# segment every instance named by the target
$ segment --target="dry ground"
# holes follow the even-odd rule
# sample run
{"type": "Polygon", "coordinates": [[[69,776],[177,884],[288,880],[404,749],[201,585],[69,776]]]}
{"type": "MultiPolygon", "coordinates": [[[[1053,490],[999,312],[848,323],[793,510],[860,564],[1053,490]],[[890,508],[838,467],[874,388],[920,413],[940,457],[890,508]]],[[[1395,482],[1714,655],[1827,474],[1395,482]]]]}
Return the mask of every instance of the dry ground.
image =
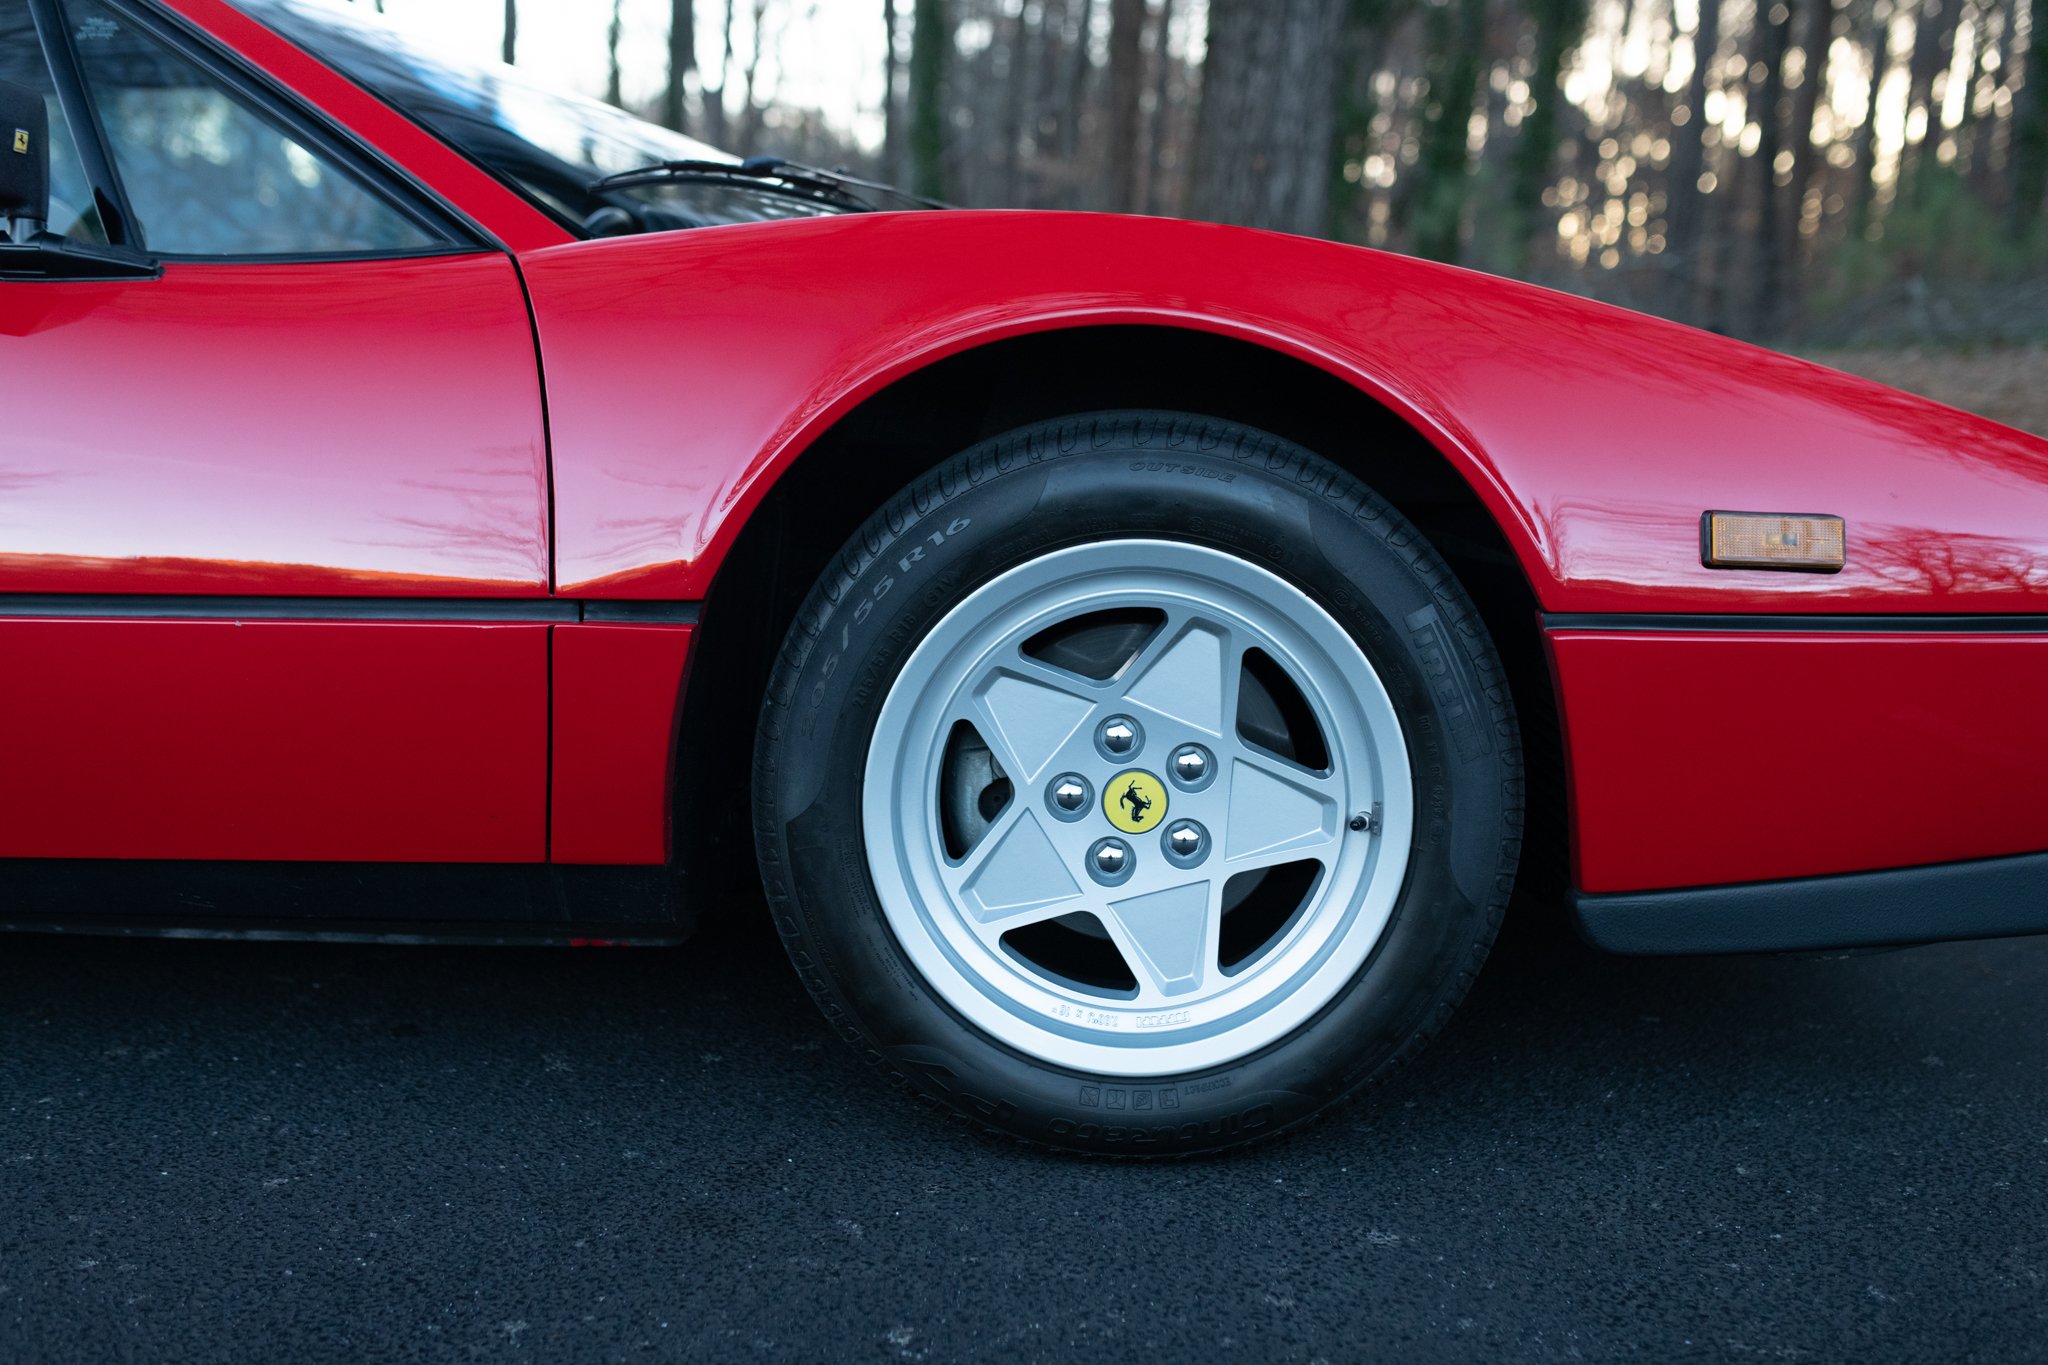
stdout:
{"type": "Polygon", "coordinates": [[[2037,434],[2048,435],[2048,347],[2011,347],[1972,351],[1854,350],[1815,352],[1808,359],[1940,401],[2037,434]]]}

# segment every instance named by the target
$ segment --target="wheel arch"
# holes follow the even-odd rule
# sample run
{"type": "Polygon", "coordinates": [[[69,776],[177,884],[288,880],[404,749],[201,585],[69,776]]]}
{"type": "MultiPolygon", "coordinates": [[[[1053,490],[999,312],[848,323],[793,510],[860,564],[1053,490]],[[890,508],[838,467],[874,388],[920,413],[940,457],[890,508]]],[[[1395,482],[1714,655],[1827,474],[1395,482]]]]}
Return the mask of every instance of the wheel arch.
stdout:
{"type": "MultiPolygon", "coordinates": [[[[754,504],[724,544],[706,597],[677,737],[676,855],[687,873],[716,869],[751,876],[751,839],[741,809],[699,799],[708,788],[688,773],[749,771],[754,713],[781,641],[811,585],[863,522],[913,479],[981,439],[1034,422],[1110,409],[1158,409],[1241,423],[1294,441],[1336,463],[1386,497],[1427,535],[1473,596],[1504,658],[1521,718],[1530,779],[1529,848],[1564,848],[1564,774],[1555,703],[1528,570],[1535,540],[1481,460],[1414,400],[1375,377],[1355,374],[1302,346],[1183,324],[1085,319],[1052,324],[939,353],[873,383],[858,400],[821,418],[758,468],[736,501],[754,504]]],[[[1526,859],[1536,882],[1562,890],[1562,856],[1553,866],[1526,859]]]]}

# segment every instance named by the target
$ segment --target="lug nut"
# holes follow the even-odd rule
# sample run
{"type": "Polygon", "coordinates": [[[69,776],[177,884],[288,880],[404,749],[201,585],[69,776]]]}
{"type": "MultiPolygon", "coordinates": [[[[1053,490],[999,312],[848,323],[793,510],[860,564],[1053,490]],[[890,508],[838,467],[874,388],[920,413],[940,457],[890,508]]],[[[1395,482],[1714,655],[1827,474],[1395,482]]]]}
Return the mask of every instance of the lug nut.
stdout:
{"type": "Polygon", "coordinates": [[[1174,750],[1169,761],[1169,771],[1177,785],[1189,790],[1198,790],[1207,784],[1214,771],[1214,762],[1207,750],[1196,744],[1184,744],[1174,750]]]}
{"type": "Polygon", "coordinates": [[[1142,729],[1132,717],[1119,715],[1108,718],[1097,729],[1096,742],[1100,752],[1112,759],[1124,758],[1136,752],[1142,742],[1142,729]]]}
{"type": "Polygon", "coordinates": [[[1048,788],[1048,799],[1056,813],[1067,816],[1078,815],[1089,805],[1090,791],[1089,784],[1077,774],[1068,773],[1055,778],[1048,788]]]}
{"type": "Polygon", "coordinates": [[[1168,826],[1163,836],[1163,846],[1169,861],[1181,866],[1194,866],[1206,856],[1209,842],[1207,834],[1201,825],[1191,820],[1179,820],[1168,826]]]}
{"type": "Polygon", "coordinates": [[[1108,885],[1119,884],[1131,875],[1134,860],[1131,848],[1120,839],[1104,838],[1092,845],[1087,856],[1088,871],[1096,881],[1108,885]]]}

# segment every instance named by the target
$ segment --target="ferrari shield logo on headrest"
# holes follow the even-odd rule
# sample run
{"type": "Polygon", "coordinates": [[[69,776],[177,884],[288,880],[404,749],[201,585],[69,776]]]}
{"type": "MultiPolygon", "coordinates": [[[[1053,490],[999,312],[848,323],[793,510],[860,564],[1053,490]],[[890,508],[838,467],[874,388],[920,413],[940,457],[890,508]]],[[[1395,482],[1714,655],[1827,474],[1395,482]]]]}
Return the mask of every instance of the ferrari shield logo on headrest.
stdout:
{"type": "Polygon", "coordinates": [[[13,137],[13,151],[18,154],[27,154],[30,149],[30,133],[24,129],[15,129],[13,137]]]}

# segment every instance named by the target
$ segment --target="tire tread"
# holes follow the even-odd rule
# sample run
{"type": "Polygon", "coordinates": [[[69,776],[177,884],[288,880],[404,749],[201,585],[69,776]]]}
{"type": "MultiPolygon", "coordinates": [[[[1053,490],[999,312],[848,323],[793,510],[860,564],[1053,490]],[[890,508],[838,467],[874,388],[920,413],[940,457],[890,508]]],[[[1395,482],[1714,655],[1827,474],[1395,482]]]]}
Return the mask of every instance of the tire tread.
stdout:
{"type": "Polygon", "coordinates": [[[786,638],[762,707],[755,745],[754,824],[767,898],[776,927],[805,987],[836,1033],[898,1090],[990,1137],[1066,1156],[1115,1161],[1185,1161],[1215,1154],[1210,1150],[1090,1154],[1036,1140],[980,1122],[889,1059],[862,1030],[828,979],[804,951],[800,907],[780,870],[784,856],[769,793],[775,751],[794,701],[795,681],[836,606],[911,526],[973,488],[1022,468],[1103,449],[1118,443],[1221,457],[1288,477],[1300,488],[1347,511],[1355,524],[1399,553],[1427,587],[1477,677],[1490,713],[1486,718],[1502,756],[1502,803],[1507,825],[1481,927],[1463,957],[1439,982],[1422,1024],[1389,1056],[1317,1110],[1230,1146],[1231,1152],[1263,1147],[1299,1132],[1396,1076],[1441,1032],[1476,980],[1504,919],[1519,866],[1526,794],[1518,725],[1503,668],[1473,602],[1435,547],[1385,500],[1353,475],[1292,442],[1230,423],[1179,413],[1136,411],[1084,415],[1040,423],[986,440],[922,475],[868,520],[805,599],[786,638]]]}

